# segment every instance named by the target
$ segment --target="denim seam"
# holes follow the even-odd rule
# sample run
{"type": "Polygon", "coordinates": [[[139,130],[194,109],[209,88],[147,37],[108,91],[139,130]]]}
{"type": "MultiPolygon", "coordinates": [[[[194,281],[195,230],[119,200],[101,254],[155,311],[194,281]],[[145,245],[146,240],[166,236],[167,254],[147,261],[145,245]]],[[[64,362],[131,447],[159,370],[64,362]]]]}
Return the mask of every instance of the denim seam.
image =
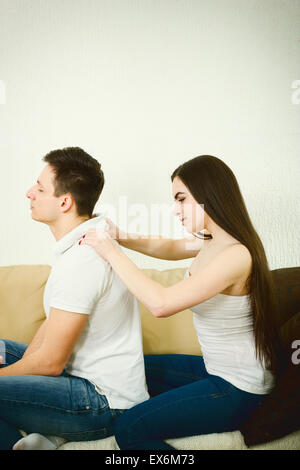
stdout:
{"type": "Polygon", "coordinates": [[[86,392],[88,404],[87,407],[88,405],[91,410],[92,408],[90,397],[86,383],[85,379],[81,379],[84,385],[86,392]]]}
{"type": "Polygon", "coordinates": [[[22,359],[23,356],[15,353],[16,352],[11,351],[7,349],[6,348],[5,353],[13,356],[19,359],[22,359]]]}
{"type": "Polygon", "coordinates": [[[103,411],[102,409],[98,410],[87,409],[81,410],[75,410],[57,407],[45,404],[38,403],[34,402],[25,401],[0,398],[0,402],[4,402],[13,404],[17,404],[31,406],[56,410],[63,411],[67,413],[80,414],[84,413],[88,414],[94,412],[92,413],[99,411],[100,413],[103,411]]]}

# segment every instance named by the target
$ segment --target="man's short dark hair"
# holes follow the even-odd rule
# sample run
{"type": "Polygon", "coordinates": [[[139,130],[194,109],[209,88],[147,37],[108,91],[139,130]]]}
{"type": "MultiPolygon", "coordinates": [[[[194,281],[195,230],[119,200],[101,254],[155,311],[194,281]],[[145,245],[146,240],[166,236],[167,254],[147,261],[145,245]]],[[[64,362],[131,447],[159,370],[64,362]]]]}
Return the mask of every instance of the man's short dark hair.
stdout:
{"type": "Polygon", "coordinates": [[[76,205],[78,216],[84,216],[88,215],[91,219],[93,213],[94,207],[102,191],[104,184],[104,175],[99,162],[88,154],[82,149],[78,147],[69,147],[61,149],[55,150],[48,153],[42,160],[46,162],[51,166],[55,174],[54,189],[54,195],[58,197],[69,192],[74,199],[76,205]]]}

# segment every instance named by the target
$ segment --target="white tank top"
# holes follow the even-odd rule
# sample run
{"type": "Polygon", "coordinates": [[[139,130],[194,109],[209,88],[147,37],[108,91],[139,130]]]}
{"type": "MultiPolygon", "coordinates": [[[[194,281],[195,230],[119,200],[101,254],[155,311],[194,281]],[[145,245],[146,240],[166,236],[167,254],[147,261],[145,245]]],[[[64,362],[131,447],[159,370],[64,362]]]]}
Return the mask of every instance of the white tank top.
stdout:
{"type": "MultiPolygon", "coordinates": [[[[253,318],[250,301],[250,295],[236,296],[217,294],[217,295],[191,308],[195,328],[202,351],[204,362],[208,373],[221,377],[240,389],[255,394],[265,394],[270,393],[274,385],[274,378],[272,373],[263,366],[255,356],[255,347],[253,327],[253,318]]],[[[187,270],[185,277],[190,274],[187,270]]]]}

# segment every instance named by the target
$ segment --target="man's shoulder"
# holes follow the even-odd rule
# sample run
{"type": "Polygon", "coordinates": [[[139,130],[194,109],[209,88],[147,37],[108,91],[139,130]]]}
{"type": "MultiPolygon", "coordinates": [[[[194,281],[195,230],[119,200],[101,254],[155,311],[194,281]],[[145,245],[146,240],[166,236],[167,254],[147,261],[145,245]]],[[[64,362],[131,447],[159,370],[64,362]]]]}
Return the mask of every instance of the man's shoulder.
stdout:
{"type": "Polygon", "coordinates": [[[93,309],[103,294],[107,286],[110,285],[112,271],[110,265],[97,255],[91,247],[87,246],[72,246],[59,255],[54,264],[48,280],[49,284],[48,294],[51,306],[63,310],[79,313],[91,313],[93,309]]]}
{"type": "Polygon", "coordinates": [[[84,272],[86,270],[92,274],[90,275],[106,271],[105,266],[106,268],[107,263],[97,254],[93,248],[87,245],[80,245],[77,243],[60,255],[55,265],[55,271],[66,270],[79,271],[84,272]]]}

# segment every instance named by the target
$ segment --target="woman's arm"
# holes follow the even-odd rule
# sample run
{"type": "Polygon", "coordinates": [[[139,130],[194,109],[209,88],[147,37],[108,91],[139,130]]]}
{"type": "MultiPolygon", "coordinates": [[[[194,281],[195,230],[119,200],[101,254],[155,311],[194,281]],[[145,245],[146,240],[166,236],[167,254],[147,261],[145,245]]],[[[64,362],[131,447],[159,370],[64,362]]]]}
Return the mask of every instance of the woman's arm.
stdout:
{"type": "Polygon", "coordinates": [[[156,258],[168,260],[175,260],[186,259],[196,257],[202,247],[203,241],[193,237],[180,239],[176,240],[157,236],[148,236],[126,233],[120,230],[110,219],[106,219],[108,226],[108,232],[112,238],[115,238],[122,247],[156,258]]]}
{"type": "Polygon", "coordinates": [[[152,280],[127,257],[118,246],[114,244],[108,233],[104,232],[98,233],[94,230],[90,230],[84,239],[84,243],[92,246],[101,257],[110,263],[113,269],[128,288],[156,317],[167,317],[198,304],[214,296],[229,287],[240,279],[251,264],[251,256],[247,248],[242,245],[233,245],[226,248],[198,273],[167,288],[152,280]]]}

